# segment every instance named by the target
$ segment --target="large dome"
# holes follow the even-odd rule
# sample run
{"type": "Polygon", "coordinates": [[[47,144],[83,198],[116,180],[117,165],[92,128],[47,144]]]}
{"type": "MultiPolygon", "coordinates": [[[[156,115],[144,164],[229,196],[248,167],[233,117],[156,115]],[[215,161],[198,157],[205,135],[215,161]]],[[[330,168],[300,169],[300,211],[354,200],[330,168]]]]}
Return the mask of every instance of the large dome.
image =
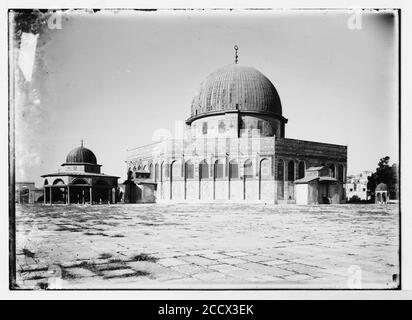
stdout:
{"type": "Polygon", "coordinates": [[[232,64],[219,69],[208,76],[202,84],[198,93],[193,100],[191,108],[191,116],[188,120],[189,123],[197,118],[229,111],[237,110],[250,113],[258,113],[276,116],[282,116],[282,109],[280,99],[276,89],[269,79],[259,71],[251,67],[241,66],[237,64],[232,64]]]}
{"type": "Polygon", "coordinates": [[[66,163],[69,164],[80,163],[97,164],[97,160],[96,157],[92,151],[82,146],[80,146],[70,151],[66,158],[66,163]]]}

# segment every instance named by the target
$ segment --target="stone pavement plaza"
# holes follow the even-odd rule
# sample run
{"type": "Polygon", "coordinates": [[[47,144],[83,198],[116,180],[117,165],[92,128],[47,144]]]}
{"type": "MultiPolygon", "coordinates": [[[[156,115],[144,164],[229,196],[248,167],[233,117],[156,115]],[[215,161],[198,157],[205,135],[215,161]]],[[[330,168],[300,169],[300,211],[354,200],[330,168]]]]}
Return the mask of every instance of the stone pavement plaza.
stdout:
{"type": "Polygon", "coordinates": [[[248,204],[119,204],[115,205],[52,206],[36,205],[16,206],[16,239],[17,283],[21,289],[139,289],[162,288],[259,288],[290,289],[323,288],[327,289],[350,288],[397,288],[399,276],[399,214],[397,205],[324,205],[312,206],[248,204]]]}

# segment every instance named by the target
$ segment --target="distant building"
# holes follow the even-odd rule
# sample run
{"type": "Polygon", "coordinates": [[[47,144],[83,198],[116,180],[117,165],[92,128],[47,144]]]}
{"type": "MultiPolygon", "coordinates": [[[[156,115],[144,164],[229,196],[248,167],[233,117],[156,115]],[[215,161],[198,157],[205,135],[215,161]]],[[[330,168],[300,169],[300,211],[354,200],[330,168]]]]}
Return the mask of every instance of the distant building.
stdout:
{"type": "Polygon", "coordinates": [[[357,175],[350,175],[347,177],[346,186],[346,192],[347,200],[349,200],[353,197],[356,196],[361,200],[369,200],[370,198],[367,193],[367,189],[368,177],[371,176],[372,172],[370,171],[365,171],[357,175]]]}
{"type": "Polygon", "coordinates": [[[16,203],[21,203],[21,204],[25,203],[32,204],[34,203],[43,201],[43,198],[44,192],[43,188],[36,188],[34,182],[16,182],[15,185],[15,199],[16,203]]]}
{"type": "Polygon", "coordinates": [[[382,183],[378,184],[375,190],[375,203],[378,204],[387,204],[389,200],[388,188],[386,184],[382,183]]]}
{"type": "MultiPolygon", "coordinates": [[[[148,202],[161,201],[184,202],[241,202],[296,203],[298,197],[305,203],[345,203],[345,183],[347,163],[347,146],[285,138],[285,124],[289,121],[283,116],[281,101],[276,88],[268,78],[255,68],[237,65],[237,54],[235,63],[219,69],[208,76],[202,84],[198,93],[192,101],[190,117],[186,121],[186,127],[181,138],[167,140],[129,150],[127,160],[127,181],[125,181],[125,202],[148,202]],[[307,175],[319,175],[311,180],[303,180],[307,175]],[[305,192],[316,192],[312,194],[302,194],[305,192]]],[[[323,116],[319,116],[319,122],[308,124],[307,130],[314,125],[321,125],[323,116]]]]}
{"type": "Polygon", "coordinates": [[[113,203],[117,202],[117,182],[119,177],[108,175],[101,173],[101,165],[97,164],[97,159],[92,151],[84,147],[82,142],[80,147],[74,149],[66,156],[66,162],[62,164],[62,168],[59,172],[42,175],[44,179],[44,202],[49,204],[58,203],[67,204],[76,203],[83,204],[87,203],[91,204],[100,203],[113,203]]]}

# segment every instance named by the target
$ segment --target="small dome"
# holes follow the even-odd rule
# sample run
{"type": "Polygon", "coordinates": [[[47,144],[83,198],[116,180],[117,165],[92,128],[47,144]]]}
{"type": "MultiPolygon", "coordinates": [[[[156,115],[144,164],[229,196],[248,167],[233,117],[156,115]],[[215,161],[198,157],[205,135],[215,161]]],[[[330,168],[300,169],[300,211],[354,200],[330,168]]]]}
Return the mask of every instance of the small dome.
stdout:
{"type": "Polygon", "coordinates": [[[387,191],[388,189],[387,185],[383,183],[379,183],[381,184],[378,184],[375,190],[376,191],[387,191]]]}
{"type": "Polygon", "coordinates": [[[69,152],[69,153],[66,158],[66,163],[70,164],[73,163],[82,163],[97,164],[97,160],[96,157],[92,151],[82,146],[76,148],[69,152]]]}
{"type": "Polygon", "coordinates": [[[191,110],[191,119],[222,111],[231,110],[238,110],[248,112],[261,113],[278,116],[282,116],[282,110],[280,98],[276,89],[269,79],[259,71],[251,67],[241,66],[237,64],[232,64],[219,69],[208,76],[202,84],[198,93],[193,100],[191,110]]]}

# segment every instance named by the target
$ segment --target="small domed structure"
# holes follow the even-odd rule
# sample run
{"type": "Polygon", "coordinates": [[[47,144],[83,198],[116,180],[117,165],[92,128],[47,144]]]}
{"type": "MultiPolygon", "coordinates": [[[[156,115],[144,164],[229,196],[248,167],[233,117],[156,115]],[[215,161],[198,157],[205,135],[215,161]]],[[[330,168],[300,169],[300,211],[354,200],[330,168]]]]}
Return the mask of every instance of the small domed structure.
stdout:
{"type": "Polygon", "coordinates": [[[44,203],[64,203],[68,204],[75,203],[83,204],[87,203],[91,204],[100,203],[115,203],[117,200],[116,190],[118,186],[117,180],[120,177],[108,175],[101,173],[101,165],[97,164],[97,160],[95,154],[90,149],[83,147],[83,139],[80,146],[70,151],[66,158],[66,162],[61,165],[61,169],[57,172],[43,175],[40,177],[44,178],[44,203]]]}
{"type": "Polygon", "coordinates": [[[378,204],[386,204],[389,199],[388,193],[388,189],[387,185],[383,183],[380,183],[376,186],[375,191],[375,203],[378,204]]]}
{"type": "Polygon", "coordinates": [[[83,164],[92,164],[96,165],[97,164],[97,160],[95,155],[90,149],[83,147],[83,143],[81,146],[74,149],[70,151],[66,158],[66,163],[69,164],[76,164],[74,163],[83,164]]]}

